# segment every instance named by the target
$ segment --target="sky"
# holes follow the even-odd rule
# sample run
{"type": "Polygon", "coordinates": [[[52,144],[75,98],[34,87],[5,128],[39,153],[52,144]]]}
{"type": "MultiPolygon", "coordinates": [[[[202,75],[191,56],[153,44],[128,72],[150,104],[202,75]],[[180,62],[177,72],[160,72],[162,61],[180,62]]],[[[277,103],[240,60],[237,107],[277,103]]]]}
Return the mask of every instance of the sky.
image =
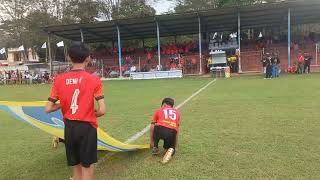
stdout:
{"type": "Polygon", "coordinates": [[[158,0],[158,1],[150,5],[155,8],[157,12],[157,14],[162,14],[169,11],[169,10],[173,10],[175,6],[175,3],[171,1],[165,0],[158,0]]]}

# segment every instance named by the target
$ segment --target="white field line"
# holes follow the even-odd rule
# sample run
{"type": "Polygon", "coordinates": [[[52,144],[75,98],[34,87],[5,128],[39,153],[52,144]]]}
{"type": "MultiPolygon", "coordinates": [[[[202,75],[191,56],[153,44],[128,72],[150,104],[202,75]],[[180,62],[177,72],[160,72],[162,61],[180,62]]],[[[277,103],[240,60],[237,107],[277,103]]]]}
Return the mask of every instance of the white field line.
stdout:
{"type": "MultiPolygon", "coordinates": [[[[183,106],[193,98],[203,91],[204,90],[213,83],[216,82],[216,79],[213,80],[193,94],[180,104],[175,108],[179,109],[183,106]]],[[[129,144],[136,140],[142,136],[149,131],[151,125],[150,124],[147,126],[139,132],[132,136],[124,142],[127,144],[129,144]]]]}

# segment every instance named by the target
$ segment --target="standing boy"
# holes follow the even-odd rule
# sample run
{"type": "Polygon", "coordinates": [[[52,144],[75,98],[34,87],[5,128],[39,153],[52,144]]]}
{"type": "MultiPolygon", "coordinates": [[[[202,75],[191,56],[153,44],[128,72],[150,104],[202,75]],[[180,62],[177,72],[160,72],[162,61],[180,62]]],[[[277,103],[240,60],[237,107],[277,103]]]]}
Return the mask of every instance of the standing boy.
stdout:
{"type": "Polygon", "coordinates": [[[304,55],[304,69],[303,73],[306,73],[306,69],[308,74],[309,72],[310,74],[310,69],[312,57],[310,54],[305,52],[304,55]]]}
{"type": "Polygon", "coordinates": [[[57,76],[54,82],[48,102],[45,109],[47,113],[53,112],[61,108],[65,124],[64,134],[67,160],[69,166],[73,166],[73,180],[85,179],[89,180],[93,179],[94,169],[94,165],[97,161],[97,131],[96,129],[98,126],[96,118],[104,115],[106,111],[103,92],[102,88],[102,84],[99,77],[89,74],[84,70],[87,65],[91,61],[89,49],[82,43],[75,43],[70,48],[68,52],[68,59],[71,60],[73,66],[72,70],[57,76]],[[98,103],[99,107],[96,111],[94,107],[94,98],[98,103]],[[55,102],[60,101],[60,104],[55,102]]]}
{"type": "Polygon", "coordinates": [[[163,147],[166,151],[166,153],[164,157],[163,158],[162,163],[167,163],[175,152],[177,141],[180,123],[180,114],[178,110],[174,108],[173,109],[174,104],[174,100],[170,98],[165,98],[162,102],[161,108],[156,111],[153,117],[150,130],[150,144],[152,148],[153,146],[152,153],[155,155],[159,154],[158,144],[161,139],[165,142],[164,143],[163,147]]]}

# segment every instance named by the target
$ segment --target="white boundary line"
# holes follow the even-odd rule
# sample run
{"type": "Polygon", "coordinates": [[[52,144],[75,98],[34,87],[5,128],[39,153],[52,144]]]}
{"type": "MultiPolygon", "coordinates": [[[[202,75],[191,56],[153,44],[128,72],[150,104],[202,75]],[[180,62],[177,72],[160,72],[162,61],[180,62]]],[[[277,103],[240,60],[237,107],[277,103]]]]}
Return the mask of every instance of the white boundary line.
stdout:
{"type": "MultiPolygon", "coordinates": [[[[184,101],[175,108],[179,109],[183,106],[193,98],[203,91],[204,90],[213,83],[216,82],[216,79],[213,80],[203,87],[196,92],[194,93],[184,101]]],[[[149,123],[149,125],[144,128],[144,129],[132,136],[124,142],[127,144],[129,144],[136,140],[142,136],[149,131],[151,125],[149,123]]]]}
{"type": "MultiPolygon", "coordinates": [[[[218,80],[215,79],[211,81],[206,85],[200,89],[196,92],[194,93],[184,101],[175,108],[179,109],[183,106],[193,98],[203,91],[204,90],[209,86],[218,80]]],[[[136,140],[142,136],[149,131],[151,125],[149,123],[149,125],[144,128],[144,129],[132,136],[124,142],[127,144],[129,144],[136,140]]],[[[100,163],[105,161],[107,157],[109,157],[116,153],[110,153],[112,154],[108,154],[100,159],[96,165],[96,167],[98,167],[100,163]]]]}

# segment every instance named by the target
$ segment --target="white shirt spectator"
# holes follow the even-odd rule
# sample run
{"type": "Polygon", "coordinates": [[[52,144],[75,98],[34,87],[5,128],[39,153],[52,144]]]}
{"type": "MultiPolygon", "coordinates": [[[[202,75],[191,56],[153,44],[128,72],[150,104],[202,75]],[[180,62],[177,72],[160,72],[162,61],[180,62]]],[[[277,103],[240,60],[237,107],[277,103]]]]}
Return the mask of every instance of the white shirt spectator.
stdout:
{"type": "Polygon", "coordinates": [[[156,71],[161,71],[162,69],[162,65],[160,65],[158,64],[156,68],[158,70],[156,71]]]}
{"type": "Polygon", "coordinates": [[[130,69],[131,72],[136,72],[136,66],[133,65],[130,69]]]}
{"type": "Polygon", "coordinates": [[[34,79],[38,79],[39,78],[39,74],[34,74],[36,75],[32,78],[34,79]]]}

